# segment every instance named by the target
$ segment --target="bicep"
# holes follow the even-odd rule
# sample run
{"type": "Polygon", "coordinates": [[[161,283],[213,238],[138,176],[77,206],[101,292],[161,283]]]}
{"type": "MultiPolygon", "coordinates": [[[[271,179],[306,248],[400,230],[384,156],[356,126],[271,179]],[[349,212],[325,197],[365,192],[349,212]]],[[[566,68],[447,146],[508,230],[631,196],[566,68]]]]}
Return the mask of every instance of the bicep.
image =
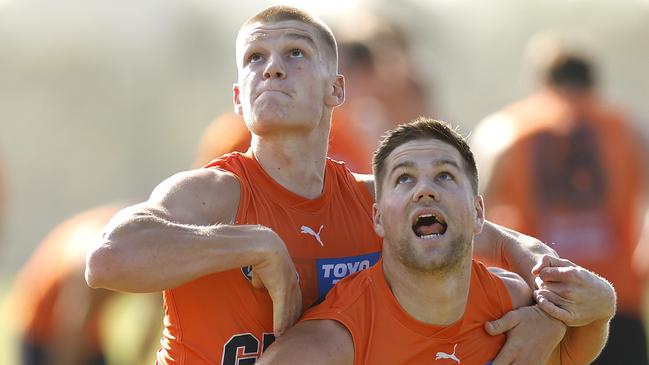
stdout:
{"type": "Polygon", "coordinates": [[[230,224],[234,222],[239,202],[240,192],[240,185],[238,179],[231,173],[216,169],[197,169],[179,173],[165,180],[155,188],[147,201],[139,205],[139,210],[173,222],[183,224],[206,225],[218,223],[230,224]]]}
{"type": "Polygon", "coordinates": [[[144,227],[148,226],[148,223],[205,226],[221,223],[230,224],[234,222],[239,202],[240,186],[237,178],[230,174],[219,170],[209,169],[198,169],[182,172],[174,175],[160,183],[153,191],[148,200],[125,208],[116,213],[103,228],[100,237],[102,241],[117,234],[134,225],[144,227]]]}
{"type": "Polygon", "coordinates": [[[262,355],[257,364],[261,365],[280,364],[287,365],[307,363],[313,365],[354,365],[354,349],[352,337],[348,330],[341,324],[334,320],[309,320],[298,323],[275,341],[262,355]]]}

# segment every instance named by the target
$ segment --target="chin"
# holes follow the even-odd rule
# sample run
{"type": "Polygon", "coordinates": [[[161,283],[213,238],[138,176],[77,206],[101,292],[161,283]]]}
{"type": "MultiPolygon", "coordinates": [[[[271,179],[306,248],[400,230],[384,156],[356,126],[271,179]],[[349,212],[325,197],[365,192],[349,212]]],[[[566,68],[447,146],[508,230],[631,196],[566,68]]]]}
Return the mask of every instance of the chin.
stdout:
{"type": "Polygon", "coordinates": [[[402,263],[410,269],[424,273],[436,274],[440,274],[453,271],[461,265],[464,259],[469,253],[470,244],[466,244],[464,238],[447,239],[451,242],[447,242],[430,247],[423,247],[410,243],[402,244],[399,249],[398,255],[402,263]]]}

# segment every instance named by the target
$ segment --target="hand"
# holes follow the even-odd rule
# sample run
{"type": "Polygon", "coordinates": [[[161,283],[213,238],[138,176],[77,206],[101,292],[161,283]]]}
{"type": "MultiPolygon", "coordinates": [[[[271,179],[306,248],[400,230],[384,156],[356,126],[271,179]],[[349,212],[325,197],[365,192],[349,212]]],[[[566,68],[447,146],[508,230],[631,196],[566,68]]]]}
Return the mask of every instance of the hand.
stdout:
{"type": "Polygon", "coordinates": [[[485,323],[485,329],[491,335],[498,335],[507,332],[507,341],[491,365],[521,365],[546,364],[553,352],[564,336],[566,327],[563,323],[549,316],[535,305],[516,309],[509,312],[497,320],[485,323]]]}
{"type": "Polygon", "coordinates": [[[257,288],[266,288],[273,302],[273,330],[276,337],[280,336],[298,320],[302,313],[302,298],[297,271],[283,241],[276,233],[269,229],[268,251],[264,254],[264,258],[260,263],[253,265],[252,285],[257,288]]]}
{"type": "Polygon", "coordinates": [[[532,272],[537,275],[537,284],[539,289],[534,292],[534,296],[540,308],[553,317],[572,327],[584,326],[597,320],[609,320],[615,314],[616,298],[615,291],[609,282],[595,274],[569,261],[549,256],[543,256],[541,262],[536,265],[532,272]]]}

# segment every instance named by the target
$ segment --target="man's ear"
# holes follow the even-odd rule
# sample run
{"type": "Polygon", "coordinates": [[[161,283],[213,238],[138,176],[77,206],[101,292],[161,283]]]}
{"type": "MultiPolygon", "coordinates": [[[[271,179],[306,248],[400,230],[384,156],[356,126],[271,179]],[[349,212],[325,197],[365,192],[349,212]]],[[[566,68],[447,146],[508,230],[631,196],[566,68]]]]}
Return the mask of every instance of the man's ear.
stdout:
{"type": "Polygon", "coordinates": [[[237,115],[242,116],[243,116],[243,112],[242,107],[240,100],[240,90],[238,84],[234,83],[236,84],[233,84],[233,99],[234,111],[237,115]]]}
{"type": "Polygon", "coordinates": [[[374,229],[378,236],[383,237],[384,237],[384,229],[382,223],[382,216],[379,208],[378,207],[377,203],[373,203],[373,217],[374,229]]]}
{"type": "Polygon", "coordinates": [[[331,85],[331,87],[325,99],[325,104],[330,107],[336,107],[342,105],[345,99],[345,79],[343,75],[337,75],[335,79],[331,85]]]}
{"type": "Polygon", "coordinates": [[[474,206],[476,210],[476,223],[474,232],[476,234],[480,233],[484,224],[485,220],[485,210],[484,206],[483,197],[480,195],[476,195],[474,199],[474,206]]]}

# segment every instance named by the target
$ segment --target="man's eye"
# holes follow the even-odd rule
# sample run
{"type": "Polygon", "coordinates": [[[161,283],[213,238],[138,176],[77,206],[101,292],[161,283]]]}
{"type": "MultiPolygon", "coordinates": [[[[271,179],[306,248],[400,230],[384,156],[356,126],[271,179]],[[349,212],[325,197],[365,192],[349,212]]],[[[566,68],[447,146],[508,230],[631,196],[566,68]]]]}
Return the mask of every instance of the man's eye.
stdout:
{"type": "Polygon", "coordinates": [[[440,179],[446,181],[450,181],[454,180],[454,179],[453,175],[447,172],[443,172],[438,175],[439,180],[440,179]]]}
{"type": "Polygon", "coordinates": [[[400,184],[409,183],[413,181],[413,178],[409,175],[405,174],[401,174],[403,175],[398,176],[396,180],[396,184],[400,184]]]}
{"type": "Polygon", "coordinates": [[[297,58],[305,57],[304,56],[303,50],[295,48],[297,49],[292,49],[290,52],[290,57],[297,58]]]}
{"type": "Polygon", "coordinates": [[[264,58],[258,53],[253,53],[249,58],[249,62],[251,62],[253,63],[261,61],[264,58]]]}

